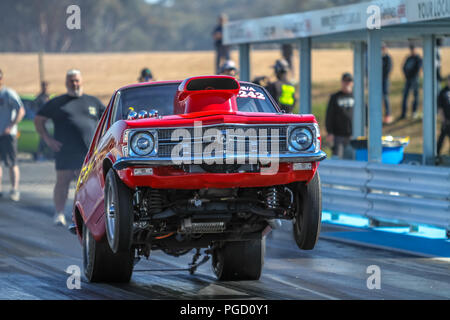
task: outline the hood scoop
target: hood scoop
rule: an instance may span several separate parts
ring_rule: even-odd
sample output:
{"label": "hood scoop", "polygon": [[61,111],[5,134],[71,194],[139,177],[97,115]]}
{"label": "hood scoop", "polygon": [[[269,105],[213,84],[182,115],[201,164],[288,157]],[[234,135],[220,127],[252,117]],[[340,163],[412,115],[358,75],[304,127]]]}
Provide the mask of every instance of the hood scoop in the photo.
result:
{"label": "hood scoop", "polygon": [[184,80],[180,85],[177,92],[174,103],[174,114],[185,114],[197,112],[211,111],[236,112],[237,108],[236,98],[240,89],[240,84],[234,77],[226,76],[204,76],[202,77],[194,77]]}

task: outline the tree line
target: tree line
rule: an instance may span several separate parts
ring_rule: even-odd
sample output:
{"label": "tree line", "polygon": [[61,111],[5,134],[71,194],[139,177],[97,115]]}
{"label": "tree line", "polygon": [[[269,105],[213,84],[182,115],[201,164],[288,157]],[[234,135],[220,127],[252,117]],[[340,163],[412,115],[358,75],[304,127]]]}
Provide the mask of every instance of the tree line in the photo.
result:
{"label": "tree line", "polygon": [[[60,0],[1,0],[0,5],[2,16],[0,23],[0,52],[112,52],[135,51],[163,51],[208,50],[213,47],[211,34],[220,13],[227,13],[231,20],[245,19],[312,10],[358,2],[361,0],[216,0]],[[80,29],[68,29],[67,24],[68,15],[67,8],[71,5],[77,5],[80,9]]]}

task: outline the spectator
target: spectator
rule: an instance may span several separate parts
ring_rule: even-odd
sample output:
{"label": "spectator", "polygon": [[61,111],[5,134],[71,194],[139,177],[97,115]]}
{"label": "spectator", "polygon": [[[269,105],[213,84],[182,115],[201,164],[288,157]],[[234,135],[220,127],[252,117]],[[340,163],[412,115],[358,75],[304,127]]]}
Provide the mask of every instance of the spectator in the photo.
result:
{"label": "spectator", "polygon": [[[10,199],[14,201],[19,201],[20,199],[19,185],[20,175],[20,171],[17,162],[17,125],[23,118],[26,113],[21,100],[15,91],[3,85],[3,74],[0,69],[0,158],[9,169],[11,187],[10,194]],[[2,168],[0,164],[0,197],[3,197],[2,188]]]}
{"label": "spectator", "polygon": [[439,82],[438,87],[439,87],[438,91],[440,91],[440,83],[445,79],[443,79],[441,74],[442,58],[441,50],[442,44],[442,40],[443,39],[440,38],[436,39],[436,69],[437,81]]}
{"label": "spectator", "polygon": [[141,74],[139,78],[138,79],[139,82],[146,82],[153,81],[153,75],[150,69],[149,68],[145,68],[141,70]]}
{"label": "spectator", "polygon": [[282,44],[281,47],[281,51],[283,59],[288,63],[289,69],[291,71],[293,71],[293,63],[292,61],[294,48],[292,44]]}
{"label": "spectator", "polygon": [[34,102],[36,107],[36,111],[39,111],[49,100],[50,96],[48,92],[48,82],[46,81],[42,81],[41,84],[41,90],[39,94],[35,99]]}
{"label": "spectator", "polygon": [[[54,221],[55,225],[66,225],[66,221],[64,213],[65,204],[67,200],[70,183],[74,178],[78,177],[85,156],[88,150],[90,143],[98,122],[105,108],[97,98],[83,93],[82,78],[80,71],[76,70],[68,70],[66,77],[66,83],[67,93],[51,100],[44,105],[35,118],[35,124],[37,132],[50,148],[55,152],[56,180],[56,184],[54,190],[54,196],[55,212]],[[50,136],[44,124],[50,119],[53,120],[55,130],[54,137]]]}
{"label": "spectator", "polygon": [[407,58],[404,64],[403,69],[404,74],[406,79],[403,95],[402,109],[402,113],[399,120],[406,119],[408,96],[412,89],[414,98],[412,108],[413,113],[412,115],[413,119],[417,119],[419,117],[417,111],[418,102],[419,84],[419,74],[422,67],[422,59],[417,52],[415,47],[412,43],[409,48],[410,48],[410,54]]}
{"label": "spectator", "polygon": [[391,57],[388,52],[386,44],[383,44],[382,49],[382,63],[383,67],[382,74],[383,79],[382,82],[383,98],[385,109],[385,116],[383,121],[386,125],[392,123],[392,119],[389,99],[390,85],[389,75],[390,75],[392,68],[392,61]]}
{"label": "spectator", "polygon": [[445,137],[450,137],[450,75],[448,75],[447,80],[447,85],[441,91],[438,98],[438,108],[443,120],[442,123],[441,132],[438,141],[437,146],[437,150],[438,156],[440,155]]}
{"label": "spectator", "polygon": [[289,67],[288,63],[284,60],[277,60],[273,67],[278,81],[273,82],[268,85],[267,89],[283,111],[287,113],[292,113],[294,107],[296,102],[296,96],[295,98],[296,89],[294,85],[288,80],[288,75]]}
{"label": "spectator", "polygon": [[[48,92],[48,82],[46,81],[42,81],[41,84],[41,91],[34,101],[35,107],[37,112],[49,101],[50,97],[49,93]],[[46,148],[48,152],[48,150],[45,143],[42,138],[40,138],[37,152],[36,156],[36,160],[44,160],[45,158],[44,154],[46,153]]]}
{"label": "spectator", "polygon": [[230,47],[223,44],[223,26],[228,20],[227,14],[221,14],[218,19],[218,23],[215,28],[212,35],[213,37],[216,55],[215,67],[216,71],[215,73],[218,74],[220,73],[220,67],[224,60],[225,61],[230,60]]}
{"label": "spectator", "polygon": [[228,60],[221,66],[219,74],[222,75],[226,75],[236,77],[238,73],[238,70],[235,63],[231,60]]}
{"label": "spectator", "polygon": [[352,125],[354,104],[355,102],[353,94],[353,76],[349,73],[344,73],[341,82],[341,90],[331,96],[328,105],[326,116],[327,142],[332,144],[333,155],[343,159],[348,159],[352,158],[352,151],[350,145],[350,141],[352,134]]}

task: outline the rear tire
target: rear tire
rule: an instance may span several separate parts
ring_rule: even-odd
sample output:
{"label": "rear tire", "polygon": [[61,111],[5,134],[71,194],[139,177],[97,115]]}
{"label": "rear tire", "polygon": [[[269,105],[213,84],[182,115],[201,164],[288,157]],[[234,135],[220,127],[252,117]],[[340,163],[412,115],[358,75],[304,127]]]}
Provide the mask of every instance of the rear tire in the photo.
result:
{"label": "rear tire", "polygon": [[259,280],[263,268],[265,251],[265,238],[258,240],[252,240],[227,242],[221,247],[214,249],[212,259],[212,265],[213,271],[218,279],[222,281],[253,280]]}
{"label": "rear tire", "polygon": [[94,238],[92,234],[87,227],[83,224],[82,238],[83,258],[83,267],[85,276],[89,282],[120,282],[122,283],[130,281],[133,269],[134,256],[133,255],[133,249],[127,252],[113,253],[110,248],[108,242],[104,239],[98,242]]}
{"label": "rear tire", "polygon": [[297,190],[296,199],[296,204],[297,208],[293,228],[294,238],[298,247],[302,250],[312,250],[317,242],[320,233],[322,208],[322,194],[321,190],[320,177],[317,171],[312,180],[306,185],[299,185]]}

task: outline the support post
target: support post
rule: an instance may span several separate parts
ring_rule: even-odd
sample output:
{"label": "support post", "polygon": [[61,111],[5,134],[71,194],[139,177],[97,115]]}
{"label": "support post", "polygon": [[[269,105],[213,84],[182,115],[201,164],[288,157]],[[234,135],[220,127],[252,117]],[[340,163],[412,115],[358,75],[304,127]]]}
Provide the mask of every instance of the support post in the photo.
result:
{"label": "support post", "polygon": [[354,43],[354,96],[355,102],[353,118],[353,137],[366,136],[366,129],[365,131],[366,124],[365,81],[366,60],[365,58],[366,50],[366,46],[365,42],[359,41]]}
{"label": "support post", "polygon": [[368,158],[369,162],[382,162],[382,65],[381,42],[381,34],[380,30],[375,29],[373,30],[368,30],[368,91],[369,113],[369,124],[368,147]]}
{"label": "support post", "polygon": [[437,153],[436,136],[436,122],[437,104],[436,99],[437,77],[435,64],[436,54],[436,38],[432,35],[428,35],[424,37],[423,46],[424,44],[423,71],[424,71],[423,88],[423,165],[434,165]]}
{"label": "support post", "polygon": [[311,76],[311,61],[312,63],[311,54],[311,38],[307,37],[300,40],[300,80],[299,84],[300,100],[300,106],[299,110],[300,114],[312,114],[312,108],[311,97],[312,93]]}
{"label": "support post", "polygon": [[240,71],[240,80],[245,81],[250,81],[250,44],[243,44],[239,45],[239,51]]}

